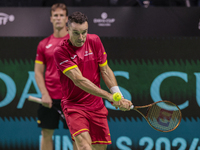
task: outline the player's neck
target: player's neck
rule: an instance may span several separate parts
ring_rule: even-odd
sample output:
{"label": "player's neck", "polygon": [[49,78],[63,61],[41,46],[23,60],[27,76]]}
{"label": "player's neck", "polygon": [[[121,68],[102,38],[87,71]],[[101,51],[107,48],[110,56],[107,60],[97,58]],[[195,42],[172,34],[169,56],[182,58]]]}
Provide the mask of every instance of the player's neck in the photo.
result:
{"label": "player's neck", "polygon": [[58,38],[66,36],[68,33],[67,28],[62,28],[64,29],[58,30],[54,29],[54,34],[53,32],[54,37]]}

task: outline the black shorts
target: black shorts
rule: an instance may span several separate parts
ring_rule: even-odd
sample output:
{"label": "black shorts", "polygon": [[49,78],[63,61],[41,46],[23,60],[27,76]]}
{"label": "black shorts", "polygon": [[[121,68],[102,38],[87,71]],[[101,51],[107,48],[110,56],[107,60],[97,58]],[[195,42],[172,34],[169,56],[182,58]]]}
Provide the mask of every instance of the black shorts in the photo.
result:
{"label": "black shorts", "polygon": [[53,103],[53,107],[51,108],[44,107],[44,106],[40,104],[39,106],[38,113],[38,117],[37,124],[38,122],[38,127],[49,129],[58,129],[59,121],[61,120],[63,123],[63,128],[68,129],[68,127],[65,120],[61,118],[60,114],[58,113],[56,109],[52,108],[55,107],[62,112],[62,110],[60,104],[61,100],[58,100],[52,99]]}

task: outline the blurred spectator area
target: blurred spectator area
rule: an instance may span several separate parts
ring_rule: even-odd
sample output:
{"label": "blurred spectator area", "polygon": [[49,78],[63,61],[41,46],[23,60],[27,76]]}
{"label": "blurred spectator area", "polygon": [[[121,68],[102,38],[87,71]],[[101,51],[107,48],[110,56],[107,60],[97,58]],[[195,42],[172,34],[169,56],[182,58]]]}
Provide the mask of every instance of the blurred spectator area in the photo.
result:
{"label": "blurred spectator area", "polygon": [[138,0],[0,0],[0,6],[7,7],[42,7],[47,7],[51,6],[55,3],[61,2],[59,3],[64,3],[68,6],[75,7],[79,6],[82,7],[99,6],[135,6],[139,5],[137,1]]}
{"label": "blurred spectator area", "polygon": [[145,7],[153,6],[164,7],[171,7],[169,6],[176,7],[185,7],[200,6],[200,0],[0,0],[0,7],[48,7],[52,6],[52,4],[60,2],[61,3],[65,3],[67,6],[72,7],[76,7],[78,6],[83,7],[98,6],[107,7],[112,6],[110,7],[118,6],[116,7],[122,6]]}
{"label": "blurred spectator area", "polygon": [[179,7],[183,6],[181,7],[187,6],[185,7],[199,6],[199,4],[200,0],[149,0],[151,1],[151,5],[156,6],[170,6],[172,7],[181,6]]}

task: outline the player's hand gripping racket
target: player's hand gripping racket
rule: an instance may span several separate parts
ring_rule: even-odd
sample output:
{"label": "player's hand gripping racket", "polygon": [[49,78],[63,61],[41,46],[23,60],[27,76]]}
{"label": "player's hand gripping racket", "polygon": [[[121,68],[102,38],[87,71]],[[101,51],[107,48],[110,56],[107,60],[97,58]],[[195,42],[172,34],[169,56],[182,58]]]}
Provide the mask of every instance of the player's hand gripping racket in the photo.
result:
{"label": "player's hand gripping racket", "polygon": [[[39,98],[31,96],[30,97],[29,95],[28,100],[34,102],[41,104],[42,104],[42,100]],[[62,112],[58,109],[56,107],[52,106],[53,110],[54,109],[60,114],[61,118],[65,120],[65,117]]]}
{"label": "player's hand gripping racket", "polygon": [[[163,100],[164,101],[159,101],[148,105],[140,106],[131,106],[131,110],[132,109],[138,112],[144,117],[151,127],[158,131],[163,132],[169,132],[175,130],[179,125],[181,121],[182,115],[181,111],[177,105],[169,101]],[[146,114],[144,114],[138,109],[142,109],[140,108],[145,108],[147,109]]]}

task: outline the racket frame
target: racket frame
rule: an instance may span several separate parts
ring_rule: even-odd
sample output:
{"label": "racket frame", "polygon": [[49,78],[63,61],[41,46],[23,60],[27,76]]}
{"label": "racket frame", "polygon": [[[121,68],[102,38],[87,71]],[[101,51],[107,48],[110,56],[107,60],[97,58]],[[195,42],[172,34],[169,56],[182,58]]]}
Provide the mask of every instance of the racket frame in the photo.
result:
{"label": "racket frame", "polygon": [[[161,132],[170,132],[176,129],[180,124],[182,118],[182,114],[180,109],[177,105],[170,101],[166,100],[160,100],[162,101],[158,101],[147,105],[139,106],[134,106],[133,109],[134,110],[136,111],[143,116],[150,126],[154,129]],[[179,112],[180,112],[180,116],[179,121],[175,127],[173,129],[165,131],[161,130],[156,128],[152,125],[151,124],[147,118],[147,115],[149,111],[152,106],[158,103],[160,103],[161,102],[165,102],[170,103],[177,107]],[[146,113],[146,117],[141,111],[137,110],[141,108],[148,108]]]}

